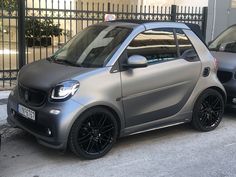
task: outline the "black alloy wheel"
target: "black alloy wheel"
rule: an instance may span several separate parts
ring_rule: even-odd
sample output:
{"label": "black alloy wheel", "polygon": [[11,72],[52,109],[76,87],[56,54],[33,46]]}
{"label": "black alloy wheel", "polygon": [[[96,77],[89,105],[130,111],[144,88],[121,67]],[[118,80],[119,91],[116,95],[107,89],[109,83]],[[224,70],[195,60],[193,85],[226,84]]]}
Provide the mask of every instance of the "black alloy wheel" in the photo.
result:
{"label": "black alloy wheel", "polygon": [[193,111],[193,115],[192,124],[197,130],[204,131],[210,131],[216,128],[219,124],[221,122],[224,111],[224,101],[221,94],[215,90],[211,89],[208,89],[201,94],[196,103]]}
{"label": "black alloy wheel", "polygon": [[117,136],[117,122],[114,116],[111,112],[106,109],[98,107],[85,112],[82,116],[77,119],[72,128],[70,135],[70,141],[69,141],[72,152],[81,157],[87,159],[95,159],[104,156],[112,147],[116,140]]}

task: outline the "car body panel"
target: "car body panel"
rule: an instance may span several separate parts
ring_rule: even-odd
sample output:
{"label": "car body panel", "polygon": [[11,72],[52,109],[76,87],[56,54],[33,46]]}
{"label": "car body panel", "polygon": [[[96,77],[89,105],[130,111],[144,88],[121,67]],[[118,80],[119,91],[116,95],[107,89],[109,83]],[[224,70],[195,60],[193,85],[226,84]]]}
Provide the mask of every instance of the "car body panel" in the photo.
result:
{"label": "car body panel", "polygon": [[[20,100],[17,87],[9,97],[8,110],[8,119],[10,124],[25,129],[36,136],[42,144],[52,147],[65,149],[71,128],[74,123],[85,111],[97,106],[102,106],[111,110],[116,116],[119,126],[120,136],[124,136],[135,133],[145,131],[170,125],[174,125],[191,121],[193,108],[197,98],[202,92],[208,88],[215,87],[219,89],[224,93],[224,88],[218,80],[216,74],[214,63],[214,59],[207,48],[197,36],[184,24],[171,22],[166,23],[160,22],[141,24],[126,23],[118,22],[106,22],[98,25],[107,25],[126,26],[133,29],[131,33],[119,47],[105,66],[100,68],[82,68],[49,63],[49,61],[41,61],[24,67],[20,72],[18,82],[23,84],[30,88],[42,89],[47,92],[49,98],[53,88],[57,84],[65,80],[77,80],[80,84],[78,91],[69,100],[58,102],[47,99],[46,103],[38,107],[34,107]],[[139,33],[151,28],[181,28],[190,40],[199,56],[200,61],[190,62],[183,59],[179,59],[164,63],[149,66],[145,68],[138,68],[126,70],[120,70],[119,65],[116,71],[113,67],[118,63],[122,54],[129,44]],[[41,136],[24,126],[18,121],[14,121],[14,111],[17,112],[17,104],[22,104],[31,109],[36,111],[39,115],[40,123],[48,118],[50,124],[52,123],[56,132],[61,132],[50,138]],[[55,118],[49,111],[53,109],[58,109],[62,112]],[[210,74],[204,78],[203,73],[205,68],[209,68]]]}

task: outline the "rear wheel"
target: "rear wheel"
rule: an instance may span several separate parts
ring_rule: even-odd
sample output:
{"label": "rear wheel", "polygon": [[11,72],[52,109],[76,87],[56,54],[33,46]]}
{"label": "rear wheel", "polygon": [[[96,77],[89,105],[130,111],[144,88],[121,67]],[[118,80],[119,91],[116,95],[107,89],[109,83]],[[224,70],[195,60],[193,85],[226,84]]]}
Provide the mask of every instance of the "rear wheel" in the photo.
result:
{"label": "rear wheel", "polygon": [[192,124],[194,128],[200,131],[210,131],[215,129],[219,124],[221,122],[224,111],[224,101],[221,94],[215,90],[211,89],[207,89],[200,95],[195,104],[193,111]]}
{"label": "rear wheel", "polygon": [[80,117],[77,119],[72,127],[69,139],[69,144],[72,152],[81,157],[87,159],[95,159],[103,156],[110,151],[113,145],[116,141],[118,130],[117,122],[114,116],[111,112],[106,109],[98,107],[99,108],[94,108],[87,111]]}

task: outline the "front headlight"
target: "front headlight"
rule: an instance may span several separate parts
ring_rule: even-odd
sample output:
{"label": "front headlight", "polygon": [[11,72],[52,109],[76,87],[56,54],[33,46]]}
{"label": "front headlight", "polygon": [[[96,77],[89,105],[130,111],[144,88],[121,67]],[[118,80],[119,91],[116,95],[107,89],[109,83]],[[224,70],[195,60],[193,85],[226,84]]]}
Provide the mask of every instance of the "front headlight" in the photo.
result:
{"label": "front headlight", "polygon": [[52,91],[51,95],[51,99],[57,100],[61,100],[69,98],[75,94],[79,87],[79,82],[77,81],[72,80],[70,81],[66,81],[58,84]]}

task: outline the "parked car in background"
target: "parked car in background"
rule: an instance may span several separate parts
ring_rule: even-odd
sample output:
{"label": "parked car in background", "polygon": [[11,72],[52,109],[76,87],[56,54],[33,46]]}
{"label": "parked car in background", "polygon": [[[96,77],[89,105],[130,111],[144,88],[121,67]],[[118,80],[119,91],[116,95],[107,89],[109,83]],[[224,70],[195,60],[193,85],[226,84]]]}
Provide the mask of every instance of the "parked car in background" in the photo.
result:
{"label": "parked car in background", "polygon": [[213,55],[217,60],[219,65],[218,72],[217,74],[219,79],[225,87],[228,97],[227,101],[228,105],[232,107],[236,107],[236,25],[233,25],[227,29],[217,37],[214,41],[210,43],[209,48],[209,49]]}
{"label": "parked car in background", "polygon": [[87,159],[95,159],[103,156],[112,148],[117,138],[155,129],[186,123],[190,123],[199,131],[211,131],[218,126],[222,118],[226,96],[224,88],[217,78],[216,74],[217,68],[213,57],[205,45],[189,27],[182,23],[164,22],[115,22],[102,23],[90,26],[77,35],[51,57],[25,66],[19,72],[17,85],[10,95],[8,102],[8,121],[12,126],[21,128],[33,134],[41,144],[58,149],[65,149],[68,145],[74,154]]}

